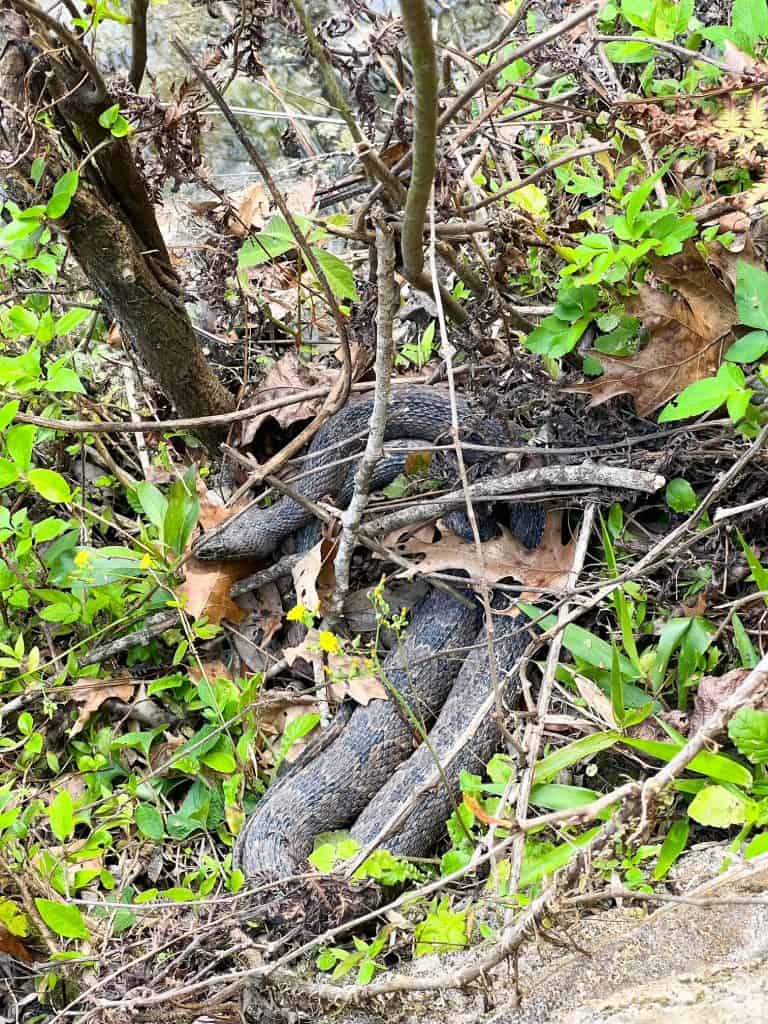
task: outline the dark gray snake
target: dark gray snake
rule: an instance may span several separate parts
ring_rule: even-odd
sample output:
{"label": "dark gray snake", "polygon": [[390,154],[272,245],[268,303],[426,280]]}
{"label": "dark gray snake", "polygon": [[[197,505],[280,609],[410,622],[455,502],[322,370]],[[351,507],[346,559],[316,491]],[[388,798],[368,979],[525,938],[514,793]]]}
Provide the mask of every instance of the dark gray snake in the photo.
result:
{"label": "dark gray snake", "polygon": [[[337,737],[319,753],[276,782],[261,800],[238,838],[234,860],[246,875],[276,880],[301,873],[318,833],[349,827],[363,849],[373,842],[399,856],[424,856],[435,846],[457,797],[461,770],[480,771],[501,742],[501,727],[490,709],[493,702],[486,629],[476,600],[461,600],[435,589],[414,609],[405,637],[383,662],[383,676],[391,698],[355,707]],[[312,518],[298,503],[284,498],[266,510],[250,508],[200,540],[193,551],[197,557],[216,558],[266,554]],[[362,434],[368,423],[373,402],[362,400],[352,403],[323,427],[311,445],[307,467],[321,470],[302,481],[301,492],[314,499],[341,492],[349,465],[326,466],[360,450],[365,441],[348,439]],[[416,387],[393,398],[389,409],[386,439],[409,438],[432,442],[446,439],[450,426],[449,399],[430,388]],[[530,639],[520,616],[494,612],[494,655],[504,699],[513,701],[519,688],[517,664]],[[501,446],[507,437],[501,424],[460,399],[458,408],[466,440],[479,445]],[[512,525],[528,548],[539,544],[544,516],[539,506],[522,506]],[[488,454],[470,448],[463,454],[469,464]],[[427,730],[428,742],[420,742]]]}

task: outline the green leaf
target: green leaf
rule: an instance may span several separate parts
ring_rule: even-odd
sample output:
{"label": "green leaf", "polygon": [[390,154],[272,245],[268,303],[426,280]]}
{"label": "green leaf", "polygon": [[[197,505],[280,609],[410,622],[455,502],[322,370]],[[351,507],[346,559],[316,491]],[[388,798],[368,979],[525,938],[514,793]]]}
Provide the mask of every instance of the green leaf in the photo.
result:
{"label": "green leaf", "polygon": [[688,815],[695,821],[702,825],[718,828],[728,828],[733,825],[745,823],[747,813],[747,804],[731,791],[721,786],[707,786],[696,795],[688,808]]}
{"label": "green leaf", "polygon": [[57,219],[68,211],[72,197],[76,192],[79,182],[78,172],[73,170],[65,173],[57,182],[54,187],[53,194],[46,207],[46,215],[52,219]]}
{"label": "green leaf", "polygon": [[616,744],[621,738],[619,734],[613,731],[604,731],[580,738],[563,747],[556,750],[542,758],[537,764],[535,769],[534,782],[539,783],[547,782],[555,777],[566,768]]}
{"label": "green leaf", "polygon": [[761,330],[753,330],[740,338],[725,352],[725,359],[732,362],[741,363],[751,363],[760,359],[768,350],[768,332]]}
{"label": "green leaf", "polygon": [[[741,324],[765,330],[768,329],[768,272],[745,261],[739,261],[737,265],[736,290],[735,295],[737,310]],[[757,0],[749,0],[750,4]]]}
{"label": "green leaf", "polygon": [[466,946],[468,942],[467,925],[467,911],[452,911],[448,897],[444,897],[437,905],[433,904],[432,908],[426,918],[416,926],[414,933],[416,942],[415,953],[416,957],[452,951]]}
{"label": "green leaf", "polygon": [[724,363],[719,369],[717,375],[697,381],[685,388],[677,398],[663,409],[657,420],[661,423],[696,416],[706,412],[713,411],[725,403],[734,393],[743,389],[745,381],[744,375],[740,368],[732,363]]}
{"label": "green leaf", "polygon": [[576,837],[571,838],[566,842],[554,847],[550,847],[542,853],[538,844],[534,845],[527,843],[524,851],[519,882],[519,890],[524,890],[537,882],[542,878],[555,872],[568,863],[577,852],[580,847],[588,844],[600,829],[599,825]]}
{"label": "green leaf", "polygon": [[156,808],[150,804],[146,803],[142,803],[137,806],[134,817],[137,828],[142,835],[156,842],[160,842],[165,837],[165,832],[163,818]]}
{"label": "green leaf", "polygon": [[17,305],[11,308],[8,312],[9,319],[14,328],[22,335],[34,335],[37,329],[39,322],[39,317],[32,311],[23,306]]}
{"label": "green leaf", "polygon": [[652,877],[657,881],[663,879],[685,848],[688,840],[689,830],[689,821],[685,817],[672,823],[663,842]]}
{"label": "green leaf", "polygon": [[163,532],[166,544],[170,546],[175,553],[180,556],[184,551],[197,522],[200,509],[200,504],[195,492],[188,487],[185,481],[175,480],[169,490],[167,508],[163,524]]}
{"label": "green leaf", "polygon": [[352,271],[337,255],[313,246],[312,251],[321,269],[325,274],[332,292],[337,299],[343,300],[358,301],[359,296],[356,287]]}
{"label": "green leaf", "polygon": [[656,48],[646,43],[629,41],[625,42],[610,42],[605,44],[605,53],[613,63],[646,63],[654,58],[657,52]]}
{"label": "green leaf", "polygon": [[747,845],[744,850],[744,855],[747,860],[760,856],[768,850],[768,831],[756,835]]}
{"label": "green leaf", "polygon": [[118,102],[103,111],[99,116],[98,121],[99,125],[107,129],[111,128],[119,116],[120,112],[120,108]]}
{"label": "green leaf", "polygon": [[287,726],[282,736],[280,746],[275,759],[274,773],[276,772],[295,743],[314,729],[320,723],[320,715],[316,713],[305,713],[292,720]]}
{"label": "green leaf", "polygon": [[728,732],[732,741],[741,754],[754,764],[763,764],[768,763],[768,713],[749,707],[742,707],[731,720],[728,727]]}
{"label": "green leaf", "polygon": [[160,531],[161,537],[168,508],[168,501],[156,486],[146,481],[142,481],[137,484],[135,491],[143,511],[151,523]]}
{"label": "green leaf", "polygon": [[74,814],[72,796],[67,790],[62,789],[48,807],[48,815],[52,830],[57,839],[64,842],[70,838],[74,830]]}
{"label": "green leaf", "polygon": [[69,502],[72,496],[69,485],[63,476],[57,472],[46,469],[32,469],[28,475],[28,479],[33,488],[45,499],[52,502]]}
{"label": "green leaf", "polygon": [[213,770],[222,773],[233,773],[236,769],[236,762],[232,748],[231,740],[227,737],[222,737],[215,749],[205,754],[200,757],[201,762]]}
{"label": "green leaf", "polygon": [[4,488],[17,481],[21,475],[18,468],[11,460],[4,458],[0,458],[0,488]]}
{"label": "green leaf", "polygon": [[[748,788],[753,784],[752,774],[747,768],[725,755],[704,752],[697,755],[689,764],[688,770],[708,777],[716,781],[732,784]],[[618,740],[623,744],[639,750],[650,756],[666,762],[672,761],[682,748],[682,744],[667,743],[662,741],[646,740],[621,735]]]}
{"label": "green leaf", "polygon": [[[601,795],[591,789],[575,786],[551,783],[534,785],[531,790],[530,799],[533,805],[554,811],[568,810],[589,805]],[[606,809],[601,816],[607,818],[611,815],[610,809]]]}
{"label": "green leaf", "polygon": [[[286,221],[280,215],[274,215],[264,229],[245,241],[239,253],[238,264],[241,269],[259,265],[275,259],[296,248],[296,241]],[[293,214],[294,220],[312,243],[324,237],[327,233],[321,229],[312,230],[312,224],[307,218],[298,214]]]}
{"label": "green leaf", "polygon": [[80,307],[76,307],[69,310],[55,322],[55,333],[56,337],[61,337],[67,334],[92,315],[92,311]]}
{"label": "green leaf", "polygon": [[758,664],[759,656],[739,616],[734,614],[732,620],[734,642],[741,658],[742,665],[747,668],[753,668]]}
{"label": "green leaf", "polygon": [[745,38],[752,52],[754,51],[755,44],[768,36],[768,6],[765,0],[734,0],[731,17],[731,24],[734,30]]}
{"label": "green leaf", "polygon": [[13,420],[18,412],[20,405],[19,400],[13,400],[4,404],[0,410],[0,430],[4,430]]}
{"label": "green leaf", "polygon": [[10,427],[6,434],[6,447],[9,454],[22,473],[26,473],[30,469],[33,446],[37,430],[36,426],[21,424]]}
{"label": "green leaf", "polygon": [[42,157],[38,157],[33,160],[30,171],[30,177],[35,187],[38,187],[42,178],[45,168],[45,161]]}
{"label": "green leaf", "polygon": [[590,317],[584,317],[571,324],[553,315],[549,315],[524,340],[525,347],[536,354],[553,358],[559,358],[572,350],[580,339],[591,319]]}
{"label": "green leaf", "polygon": [[42,919],[45,923],[55,934],[65,938],[82,939],[90,939],[90,933],[79,909],[75,906],[42,898],[35,898],[35,904]]}
{"label": "green leaf", "polygon": [[47,380],[44,385],[44,389],[49,392],[56,393],[74,393],[85,394],[85,389],[78,374],[70,368],[63,366],[59,366],[54,369],[53,368],[49,371]]}
{"label": "green leaf", "polygon": [[682,478],[673,478],[667,485],[665,497],[668,506],[674,511],[680,513],[692,512],[698,504],[698,500],[694,491],[689,482]]}

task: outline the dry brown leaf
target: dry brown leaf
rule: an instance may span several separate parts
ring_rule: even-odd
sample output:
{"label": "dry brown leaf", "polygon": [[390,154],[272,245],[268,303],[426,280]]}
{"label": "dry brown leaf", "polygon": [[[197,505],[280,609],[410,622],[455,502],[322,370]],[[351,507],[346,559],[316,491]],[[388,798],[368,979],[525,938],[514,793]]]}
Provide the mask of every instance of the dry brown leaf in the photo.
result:
{"label": "dry brown leaf", "polygon": [[[290,349],[266,373],[263,383],[250,399],[253,404],[270,401],[287,396],[294,392],[320,387],[330,387],[337,380],[339,369],[315,362],[309,363],[303,361],[294,349]],[[272,418],[284,429],[301,420],[310,419],[316,415],[325,400],[321,397],[304,401],[255,416],[244,425],[241,444],[245,447],[252,442],[261,426],[267,419]],[[353,378],[358,379],[368,363],[363,346],[352,345]]]}
{"label": "dry brown leaf", "polygon": [[27,963],[31,963],[33,959],[32,955],[21,940],[10,932],[5,925],[0,924],[0,953],[20,961]]}
{"label": "dry brown leaf", "polygon": [[[704,676],[697,687],[693,700],[693,707],[688,718],[688,731],[691,736],[700,728],[711,714],[718,710],[723,701],[727,699],[741,684],[749,673],[749,669],[739,668],[730,671],[720,676]],[[765,701],[762,705],[756,705],[761,709],[765,710]]]}
{"label": "dry brown leaf", "polygon": [[178,599],[186,598],[184,605],[186,613],[195,619],[205,615],[213,625],[219,625],[224,618],[236,624],[240,623],[247,613],[231,598],[229,593],[233,584],[255,570],[253,562],[232,560],[226,561],[206,561],[190,558],[185,565],[186,580],[176,588],[175,593]]}
{"label": "dry brown leaf", "polygon": [[334,561],[337,545],[335,540],[325,537],[306,552],[292,570],[297,602],[307,608],[313,610],[321,608],[333,593],[335,582]]}
{"label": "dry brown leaf", "polygon": [[579,694],[593,713],[609,728],[614,729],[618,727],[614,715],[611,701],[593,681],[578,673],[572,673],[572,678],[578,690]]}
{"label": "dry brown leaf", "polygon": [[[186,580],[174,590],[179,599],[186,598],[185,611],[194,618],[206,615],[212,624],[217,625],[225,618],[234,623],[240,623],[248,612],[231,599],[228,592],[234,583],[255,571],[258,563],[250,560],[204,561],[189,557],[185,565]],[[248,498],[231,507],[224,507],[219,498],[198,480],[196,487],[200,504],[199,524],[206,530],[213,529],[239,512],[248,504]],[[191,547],[191,539],[187,551]]]}
{"label": "dry brown leaf", "polygon": [[407,556],[422,554],[426,556],[411,570],[405,570],[401,575],[408,577],[416,571],[428,573],[460,568],[465,569],[471,577],[493,583],[510,576],[527,586],[557,590],[565,587],[573,561],[575,546],[574,539],[564,545],[561,540],[562,514],[556,510],[547,514],[545,529],[539,546],[532,550],[525,548],[508,528],[501,527],[501,536],[482,543],[482,558],[478,558],[474,542],[465,540],[443,527],[441,537],[436,539],[436,527],[426,526],[409,536],[403,531],[396,531],[385,539],[386,545]]}
{"label": "dry brown leaf", "polygon": [[[232,206],[237,209],[237,216],[227,217],[226,228],[235,237],[245,237],[251,229],[261,229],[270,218],[272,210],[270,197],[261,183],[257,182],[233,194],[230,198]],[[308,216],[313,210],[316,185],[310,179],[298,183],[286,193],[286,201],[290,211]]]}
{"label": "dry brown leaf", "polygon": [[127,702],[133,695],[136,685],[135,681],[128,675],[122,675],[113,679],[83,678],[78,680],[71,688],[68,695],[70,699],[81,705],[77,719],[70,732],[70,737],[74,737],[82,731],[92,715],[96,712],[107,699],[116,698]]}
{"label": "dry brown leaf", "polygon": [[638,415],[649,415],[672,399],[691,383],[715,374],[720,364],[724,341],[738,319],[732,295],[715,276],[696,248],[690,243],[679,255],[653,261],[653,270],[657,279],[672,286],[678,294],[674,295],[642,285],[637,296],[626,305],[627,312],[640,317],[651,335],[649,341],[640,351],[629,357],[615,357],[593,350],[589,353],[602,364],[604,372],[597,380],[574,385],[564,390],[590,395],[592,407],[624,393],[632,394]]}
{"label": "dry brown leaf", "polygon": [[[315,700],[307,698],[302,699],[295,694],[287,694],[283,697],[271,690],[269,704],[259,707],[259,731],[270,739],[270,747],[260,752],[260,758],[266,764],[274,764],[274,751],[279,747],[281,738],[289,724],[295,719],[305,714],[314,713],[319,714],[320,710],[319,704]],[[289,763],[293,763],[310,741],[312,737],[308,735],[295,742],[291,747],[285,759]]]}
{"label": "dry brown leaf", "polygon": [[361,656],[322,651],[320,643],[320,631],[310,628],[302,643],[296,646],[284,649],[284,656],[290,668],[299,658],[319,668],[318,678],[329,677],[326,687],[328,699],[339,703],[347,697],[365,706],[373,699],[387,699],[387,693],[382,683],[372,672],[366,671],[369,667]]}
{"label": "dry brown leaf", "polygon": [[205,678],[209,680],[214,680],[218,678],[231,679],[231,673],[225,664],[218,660],[191,663],[188,669],[188,674],[191,680],[196,684]]}

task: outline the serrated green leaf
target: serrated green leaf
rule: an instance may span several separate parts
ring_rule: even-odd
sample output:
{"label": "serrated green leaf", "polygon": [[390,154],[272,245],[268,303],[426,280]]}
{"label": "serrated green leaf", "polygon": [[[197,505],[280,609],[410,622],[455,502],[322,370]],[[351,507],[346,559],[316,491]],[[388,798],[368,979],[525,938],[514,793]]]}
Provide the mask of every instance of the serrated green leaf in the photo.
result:
{"label": "serrated green leaf", "polygon": [[742,707],[731,720],[728,727],[728,732],[732,741],[741,754],[754,764],[763,764],[768,763],[768,713],[749,707]]}

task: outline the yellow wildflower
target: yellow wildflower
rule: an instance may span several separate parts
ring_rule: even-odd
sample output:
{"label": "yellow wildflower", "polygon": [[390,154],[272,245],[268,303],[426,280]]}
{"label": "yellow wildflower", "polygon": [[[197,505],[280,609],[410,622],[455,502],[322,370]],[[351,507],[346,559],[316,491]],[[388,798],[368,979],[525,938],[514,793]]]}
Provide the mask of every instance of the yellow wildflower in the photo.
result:
{"label": "yellow wildflower", "polygon": [[298,604],[288,612],[286,617],[288,621],[295,621],[302,622],[309,610],[302,604]]}
{"label": "yellow wildflower", "polygon": [[88,565],[91,560],[92,556],[90,551],[83,549],[74,556],[74,562],[78,567],[82,568]]}
{"label": "yellow wildflower", "polygon": [[325,630],[320,632],[318,639],[320,648],[322,651],[335,654],[340,652],[341,648],[338,637],[333,632]]}

